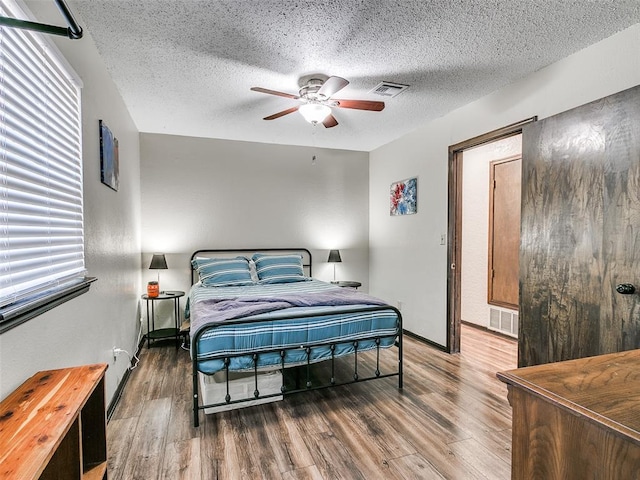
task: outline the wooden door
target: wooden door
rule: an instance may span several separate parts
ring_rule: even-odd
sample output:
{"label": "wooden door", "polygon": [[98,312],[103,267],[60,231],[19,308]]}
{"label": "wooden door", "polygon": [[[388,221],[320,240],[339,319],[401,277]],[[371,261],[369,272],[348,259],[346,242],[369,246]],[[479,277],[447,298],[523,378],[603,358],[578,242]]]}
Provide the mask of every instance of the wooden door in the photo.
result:
{"label": "wooden door", "polygon": [[519,366],[526,366],[640,348],[640,294],[617,294],[616,285],[627,283],[640,286],[640,85],[633,88],[529,125],[523,128],[523,175],[520,280],[521,284]]}
{"label": "wooden door", "polygon": [[488,303],[490,304],[518,310],[519,298],[519,263],[521,188],[521,157],[490,162],[489,256],[488,277]]}

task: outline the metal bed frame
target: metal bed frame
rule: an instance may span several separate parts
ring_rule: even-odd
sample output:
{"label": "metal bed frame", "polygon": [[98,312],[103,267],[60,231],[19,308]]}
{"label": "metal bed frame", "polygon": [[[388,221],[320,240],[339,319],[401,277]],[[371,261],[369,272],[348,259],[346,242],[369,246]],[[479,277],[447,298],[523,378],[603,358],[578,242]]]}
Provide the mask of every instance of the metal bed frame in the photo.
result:
{"label": "metal bed frame", "polygon": [[[382,378],[398,376],[398,389],[403,389],[403,339],[402,316],[398,309],[389,305],[381,305],[348,310],[348,313],[361,313],[393,310],[397,316],[397,325],[395,345],[398,349],[397,371],[382,374],[380,363],[380,342],[383,337],[379,335],[366,336],[354,341],[344,342],[315,342],[291,347],[270,349],[252,353],[224,354],[208,358],[207,360],[223,359],[224,365],[226,389],[225,401],[203,405],[199,405],[198,356],[198,346],[201,335],[212,329],[240,324],[270,322],[270,319],[236,319],[201,328],[196,333],[191,343],[193,390],[193,404],[194,426],[199,427],[199,411],[208,408],[294,394],[297,393],[362,382]],[[280,392],[269,394],[261,394],[258,387],[258,376],[260,370],[257,366],[260,355],[278,353],[281,359],[280,368],[301,367],[306,371],[304,385],[297,381],[295,387],[290,388],[285,385],[285,378],[283,374]],[[229,366],[231,357],[253,356],[253,382],[254,388],[253,397],[235,399],[231,397],[229,386]],[[312,262],[312,254],[306,249],[272,249],[240,249],[198,250],[192,254],[191,260],[200,255],[211,256],[227,256],[251,253],[302,253],[304,266],[311,276]],[[354,348],[353,360],[353,373],[349,381],[336,381],[336,363],[335,350],[337,344],[352,343]],[[314,383],[311,374],[311,365],[319,362],[312,362],[310,358],[311,350],[318,347],[329,347],[332,357],[321,362],[331,362],[328,383]],[[376,363],[373,375],[361,376],[358,370],[358,348],[361,341],[373,341],[376,345],[375,349]],[[306,363],[288,364],[284,360],[287,351],[304,349],[307,358]],[[295,314],[285,317],[278,317],[279,320],[320,317],[327,315],[327,312],[314,314]],[[197,275],[192,268],[192,284]],[[332,313],[341,313],[338,309]]]}

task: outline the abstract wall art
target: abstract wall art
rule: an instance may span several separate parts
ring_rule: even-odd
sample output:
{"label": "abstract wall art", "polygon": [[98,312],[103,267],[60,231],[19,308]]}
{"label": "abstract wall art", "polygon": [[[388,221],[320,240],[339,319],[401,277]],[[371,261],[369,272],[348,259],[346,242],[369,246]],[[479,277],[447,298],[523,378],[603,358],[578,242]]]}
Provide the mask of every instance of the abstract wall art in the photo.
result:
{"label": "abstract wall art", "polygon": [[390,215],[394,216],[401,215],[408,215],[417,213],[417,177],[413,177],[405,180],[392,183],[390,189]]}
{"label": "abstract wall art", "polygon": [[119,162],[118,141],[103,121],[99,119],[100,141],[101,178],[101,182],[116,191],[118,190],[119,182]]}

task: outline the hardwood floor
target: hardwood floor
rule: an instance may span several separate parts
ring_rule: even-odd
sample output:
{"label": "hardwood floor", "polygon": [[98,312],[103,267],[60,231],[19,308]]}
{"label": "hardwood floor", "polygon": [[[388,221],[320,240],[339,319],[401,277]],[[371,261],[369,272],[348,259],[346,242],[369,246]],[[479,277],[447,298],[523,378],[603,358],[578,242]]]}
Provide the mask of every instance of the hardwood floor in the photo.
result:
{"label": "hardwood floor", "polygon": [[152,479],[275,479],[279,480],[354,479],[510,479],[511,443],[511,409],[508,404],[506,386],[496,379],[495,371],[516,368],[517,342],[463,326],[461,355],[447,355],[405,335],[404,390],[397,390],[397,377],[293,395],[279,402],[205,416],[201,411],[200,428],[192,427],[191,396],[191,367],[188,351],[162,346],[142,351],[140,364],[133,372],[108,427],[109,479]]}

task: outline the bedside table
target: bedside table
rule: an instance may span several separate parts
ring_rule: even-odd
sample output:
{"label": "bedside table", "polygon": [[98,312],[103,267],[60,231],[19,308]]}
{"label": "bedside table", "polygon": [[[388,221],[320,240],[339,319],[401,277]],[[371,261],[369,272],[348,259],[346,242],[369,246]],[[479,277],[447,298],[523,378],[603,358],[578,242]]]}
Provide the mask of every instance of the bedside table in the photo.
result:
{"label": "bedside table", "polygon": [[[180,298],[185,295],[185,291],[166,291],[161,293],[156,297],[149,297],[146,293],[140,297],[146,301],[147,319],[147,348],[150,348],[152,341],[169,338],[175,338],[177,350],[179,343],[180,331],[179,327],[180,311]],[[167,328],[155,329],[155,301],[172,300],[174,303],[174,323],[175,327]]]}
{"label": "bedside table", "polygon": [[353,281],[338,281],[334,282],[331,282],[332,284],[337,285],[344,288],[350,288],[357,289],[362,285],[361,282]]}

